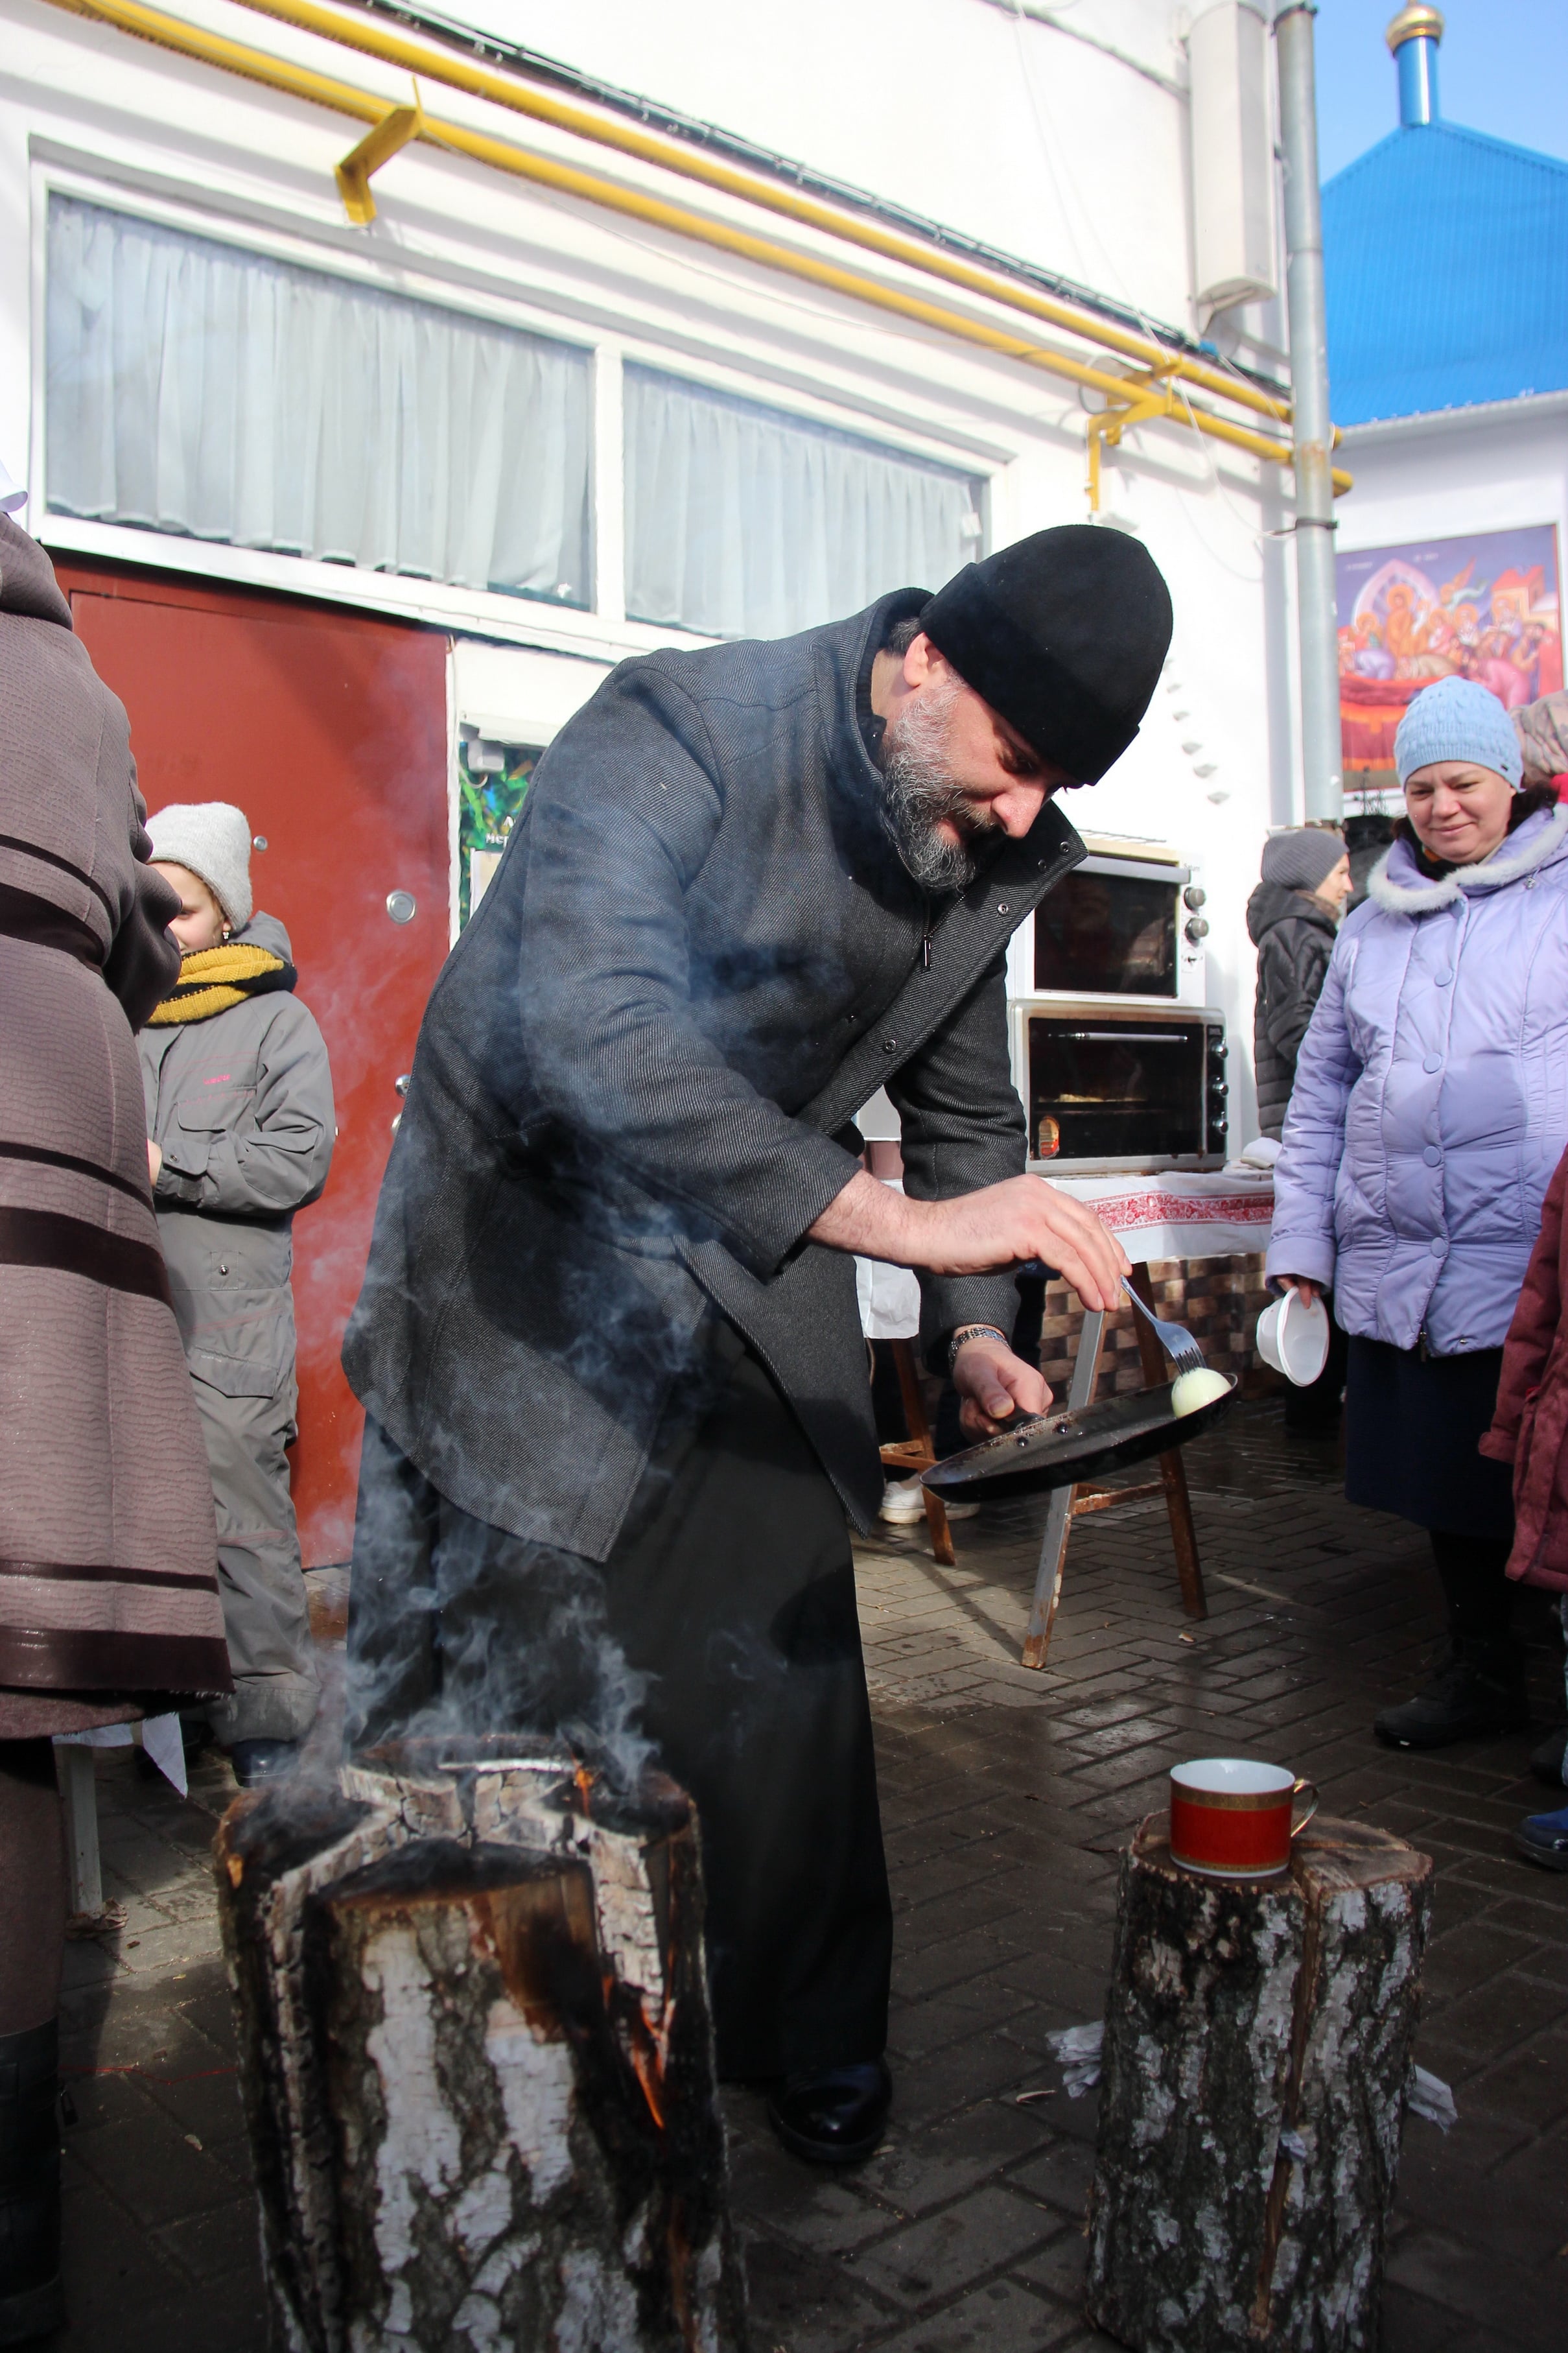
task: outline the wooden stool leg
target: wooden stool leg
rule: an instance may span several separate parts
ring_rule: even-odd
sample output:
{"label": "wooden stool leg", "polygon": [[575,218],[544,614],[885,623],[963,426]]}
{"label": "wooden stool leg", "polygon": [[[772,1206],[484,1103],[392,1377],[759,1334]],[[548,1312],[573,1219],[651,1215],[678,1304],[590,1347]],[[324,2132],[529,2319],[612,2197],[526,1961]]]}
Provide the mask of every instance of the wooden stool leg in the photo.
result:
{"label": "wooden stool leg", "polygon": [[96,1799],[96,1752],[91,1746],[62,1742],[54,1746],[54,1757],[65,1818],[70,1914],[98,1917],[103,1911]]}
{"label": "wooden stool leg", "polygon": [[[1071,1523],[1074,1488],[1063,1487],[1051,1492],[1022,1660],[1024,1667],[1037,1670],[1044,1666],[1059,1601],[1067,1544]],[[1092,1399],[1107,1319],[1104,1312],[1086,1310],[1068,1392],[1068,1409],[1080,1409]]]}
{"label": "wooden stool leg", "polygon": [[[1188,1616],[1203,1620],[1207,1614],[1205,1592],[1181,1449],[1173,1449],[1159,1458],[1184,1611]],[[1142,1316],[1135,1318],[1139,1348],[1145,1382],[1150,1387],[1162,1385],[1169,1371],[1157,1338]],[[1145,1263],[1137,1263],[1129,1279],[1131,1288],[1152,1312],[1156,1312]]]}
{"label": "wooden stool leg", "polygon": [[[890,1343],[910,1440],[919,1451],[927,1468],[935,1461],[934,1448],[926,1414],[913,1345],[909,1340],[895,1339]],[[924,1490],[924,1506],[935,1559],[943,1566],[955,1566],[955,1555],[951,1528],[942,1501],[932,1490]]]}

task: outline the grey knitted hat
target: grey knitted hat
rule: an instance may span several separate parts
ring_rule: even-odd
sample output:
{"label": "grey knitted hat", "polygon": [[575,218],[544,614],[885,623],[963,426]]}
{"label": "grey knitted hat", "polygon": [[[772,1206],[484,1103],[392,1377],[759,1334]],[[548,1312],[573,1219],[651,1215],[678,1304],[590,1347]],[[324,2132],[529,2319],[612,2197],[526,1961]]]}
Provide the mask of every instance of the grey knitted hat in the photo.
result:
{"label": "grey knitted hat", "polygon": [[1419,768],[1439,762],[1458,761],[1485,766],[1502,776],[1516,791],[1522,780],[1522,758],[1513,723],[1496,696],[1475,681],[1449,676],[1426,688],[1413,698],[1399,723],[1394,739],[1394,758],[1401,786]]}
{"label": "grey knitted hat", "polygon": [[246,814],[233,805],[217,801],[202,804],[172,804],[147,819],[154,860],[180,864],[207,884],[234,929],[242,930],[250,920],[253,905],[249,870],[251,831]]}
{"label": "grey knitted hat", "polygon": [[1314,892],[1346,852],[1344,839],[1336,831],[1327,828],[1303,827],[1282,830],[1270,836],[1264,846],[1261,866],[1261,879],[1283,888]]}

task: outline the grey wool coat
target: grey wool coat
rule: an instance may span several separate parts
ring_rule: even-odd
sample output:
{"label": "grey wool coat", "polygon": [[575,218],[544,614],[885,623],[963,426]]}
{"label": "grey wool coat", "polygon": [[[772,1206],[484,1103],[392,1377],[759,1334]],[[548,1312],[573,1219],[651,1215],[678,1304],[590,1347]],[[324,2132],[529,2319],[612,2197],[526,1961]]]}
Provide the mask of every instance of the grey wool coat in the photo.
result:
{"label": "grey wool coat", "polygon": [[[317,1198],[327,1181],[335,1137],[333,1098],[326,1047],[313,1016],[289,989],[247,997],[205,1020],[147,1027],[138,1038],[149,1132],[163,1154],[154,1199],[181,1330],[192,1372],[225,1397],[271,1397],[293,1383],[296,1346],[291,1283],[293,1213]],[[292,959],[288,934],[277,919],[258,912],[235,940]]]}
{"label": "grey wool coat", "polygon": [[[921,610],[925,592],[910,589],[846,621],[781,641],[658,654],[619,666],[541,760],[497,874],[432,993],[380,1202],[364,1286],[345,1338],[344,1368],[366,1408],[437,1489],[468,1512],[516,1535],[604,1560],[615,1542],[692,1333],[711,1303],[744,1338],[785,1395],[850,1512],[866,1525],[880,1502],[881,1480],[850,1257],[805,1241],[808,1228],[856,1172],[858,1140],[845,1125],[884,1082],[902,1117],[906,1189],[918,1198],[947,1198],[1023,1171],[1026,1134],[1006,1054],[1003,951],[1009,934],[1084,849],[1054,804],[955,900],[932,905],[892,855],[877,816],[880,779],[857,722],[857,689],[892,622]],[[1017,1293],[1005,1275],[922,1282],[927,1345],[971,1317],[1013,1327]]]}
{"label": "grey wool coat", "polygon": [[206,1463],[150,1195],[141,1082],[132,1032],[175,978],[180,953],[165,929],[177,902],[145,860],[149,849],[123,707],[95,676],[44,552],[7,517],[0,517],[0,1738],[27,1737],[124,1716],[154,1695],[224,1693],[231,1683],[216,1577],[216,1521]]}

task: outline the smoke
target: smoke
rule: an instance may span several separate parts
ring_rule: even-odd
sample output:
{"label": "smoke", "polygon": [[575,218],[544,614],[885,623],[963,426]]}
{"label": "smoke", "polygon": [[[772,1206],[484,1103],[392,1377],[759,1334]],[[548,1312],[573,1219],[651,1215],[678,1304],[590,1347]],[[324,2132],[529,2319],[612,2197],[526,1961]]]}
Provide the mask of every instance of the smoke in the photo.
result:
{"label": "smoke", "polygon": [[[953,777],[948,758],[951,717],[959,699],[969,691],[952,671],[931,681],[922,693],[905,702],[889,720],[884,739],[882,822],[904,866],[916,881],[931,892],[961,890],[973,880],[978,867],[977,844],[997,829],[994,822],[977,817],[973,803]],[[952,841],[936,828],[944,820],[956,829],[960,839]]]}
{"label": "smoke", "polygon": [[597,1565],[547,1546],[497,1545],[493,1529],[463,1515],[447,1514],[448,1525],[437,1561],[441,1692],[407,1728],[414,1737],[427,1732],[512,1733],[556,1738],[624,1790],[636,1790],[655,1751],[637,1725],[649,1679],[631,1668],[608,1626],[604,1572]]}
{"label": "smoke", "polygon": [[[351,1755],[394,1741],[500,1735],[542,1739],[567,1747],[618,1791],[635,1793],[655,1758],[657,1745],[641,1725],[652,1678],[630,1663],[613,1624],[606,1568],[560,1546],[519,1537],[456,1506],[422,1475],[373,1419],[365,1426],[351,1595],[344,1733]],[[718,1318],[704,1316],[694,1333],[661,1332],[671,1377],[654,1449],[624,1523],[623,1541],[634,1548],[656,1530],[675,1483],[740,1355],[740,1344]],[[651,1385],[653,1361],[614,1350],[625,1335],[622,1310],[602,1300],[592,1347],[601,1364],[574,1363],[577,1375],[626,1386],[632,1366]]]}

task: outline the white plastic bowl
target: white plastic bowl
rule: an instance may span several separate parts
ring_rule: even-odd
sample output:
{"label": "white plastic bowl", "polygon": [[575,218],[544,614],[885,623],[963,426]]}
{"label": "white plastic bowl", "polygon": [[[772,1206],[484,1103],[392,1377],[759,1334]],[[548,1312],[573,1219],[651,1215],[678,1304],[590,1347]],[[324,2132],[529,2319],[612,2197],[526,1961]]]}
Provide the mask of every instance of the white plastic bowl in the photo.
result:
{"label": "white plastic bowl", "polygon": [[1308,1386],[1319,1377],[1327,1362],[1330,1341],[1330,1319],[1321,1301],[1315,1299],[1309,1307],[1293,1289],[1273,1303],[1260,1315],[1257,1328],[1257,1346],[1265,1362],[1298,1386]]}

